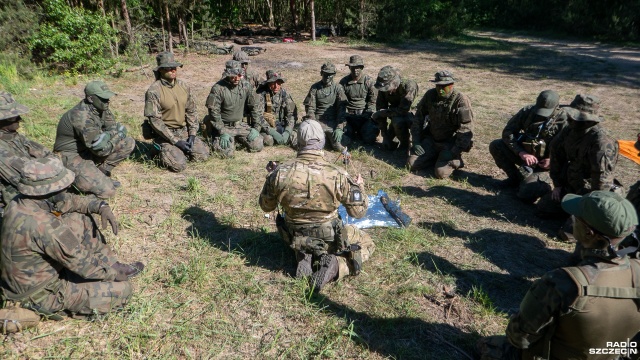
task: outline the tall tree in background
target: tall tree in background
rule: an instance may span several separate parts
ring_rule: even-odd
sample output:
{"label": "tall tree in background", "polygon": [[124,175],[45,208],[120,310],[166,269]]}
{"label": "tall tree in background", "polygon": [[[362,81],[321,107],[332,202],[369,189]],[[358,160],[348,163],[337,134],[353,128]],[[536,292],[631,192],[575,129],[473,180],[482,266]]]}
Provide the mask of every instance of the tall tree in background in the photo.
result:
{"label": "tall tree in background", "polygon": [[131,22],[127,5],[126,0],[120,0],[121,9],[122,15],[122,17],[125,23],[125,27],[129,42],[131,44],[135,41],[134,34],[132,28]]}

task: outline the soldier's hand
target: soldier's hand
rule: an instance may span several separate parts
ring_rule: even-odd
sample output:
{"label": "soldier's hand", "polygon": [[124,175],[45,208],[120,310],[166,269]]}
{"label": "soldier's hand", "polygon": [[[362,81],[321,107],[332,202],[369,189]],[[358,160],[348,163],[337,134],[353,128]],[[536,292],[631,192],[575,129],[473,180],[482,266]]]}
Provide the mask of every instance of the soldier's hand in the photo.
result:
{"label": "soldier's hand", "polygon": [[195,142],[196,136],[194,135],[190,135],[188,138],[187,143],[190,149],[192,150]]}
{"label": "soldier's hand", "polygon": [[338,128],[334,130],[333,135],[333,139],[335,143],[340,143],[342,139],[344,133],[345,132],[341,129]]}
{"label": "soldier's hand", "polygon": [[290,138],[290,134],[288,130],[287,132],[286,130],[281,134],[283,138],[283,144],[287,144]]}
{"label": "soldier's hand", "polygon": [[117,125],[116,129],[119,137],[123,139],[127,136],[128,132],[127,128],[122,124],[121,123],[117,123]]}
{"label": "soldier's hand", "polygon": [[247,136],[247,140],[248,142],[252,142],[259,136],[259,132],[254,128],[252,128]]}
{"label": "soldier's hand", "polygon": [[115,216],[109,206],[106,202],[102,202],[99,208],[98,213],[101,217],[102,228],[104,231],[109,223],[115,236],[118,234],[119,227]]}
{"label": "soldier's hand", "polygon": [[181,140],[175,143],[176,148],[177,147],[185,153],[190,153],[191,151],[190,147],[187,142],[188,141]]}
{"label": "soldier's hand", "polygon": [[274,128],[270,128],[268,132],[273,138],[276,144],[281,145],[285,144],[284,143],[284,139],[282,135]]}
{"label": "soldier's hand", "polygon": [[552,199],[559,202],[562,198],[562,189],[561,187],[558,187],[554,188],[551,195]]}
{"label": "soldier's hand", "polygon": [[550,158],[547,158],[540,160],[537,165],[539,166],[538,167],[544,170],[549,170],[550,166]]}
{"label": "soldier's hand", "polygon": [[525,165],[530,166],[536,165],[538,162],[537,158],[533,155],[527,153],[523,151],[519,153],[519,157],[524,161]]}
{"label": "soldier's hand", "polygon": [[421,145],[417,144],[416,144],[412,146],[414,153],[419,156],[420,156],[426,153],[424,149]]}
{"label": "soldier's hand", "polygon": [[230,146],[231,148],[231,136],[228,134],[221,134],[219,138],[219,145],[221,149],[228,149]]}
{"label": "soldier's hand", "polygon": [[358,174],[355,180],[356,184],[360,185],[364,185],[364,180],[362,176],[360,175],[362,174]]}

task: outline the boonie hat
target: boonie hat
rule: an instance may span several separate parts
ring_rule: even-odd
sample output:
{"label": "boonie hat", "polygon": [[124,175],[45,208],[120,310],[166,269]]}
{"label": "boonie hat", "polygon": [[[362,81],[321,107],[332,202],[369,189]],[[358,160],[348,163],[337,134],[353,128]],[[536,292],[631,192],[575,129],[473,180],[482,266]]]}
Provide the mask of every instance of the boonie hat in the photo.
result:
{"label": "boonie hat", "polygon": [[336,68],[334,64],[329,62],[325,63],[321,66],[321,72],[324,73],[331,74],[335,74],[336,72]]}
{"label": "boonie hat", "polygon": [[53,157],[48,158],[40,158],[27,161],[21,169],[21,178],[17,188],[20,193],[29,196],[41,196],[57,192],[70,186],[73,182],[75,178],[75,174],[69,170],[65,168],[60,159]]}
{"label": "boonie hat", "polygon": [[450,71],[444,70],[440,71],[439,71],[434,74],[434,80],[430,80],[430,82],[434,82],[437,85],[444,85],[453,84],[455,81],[455,79]]}
{"label": "boonie hat", "polygon": [[361,56],[359,55],[352,55],[349,60],[349,63],[345,64],[345,66],[353,67],[362,66],[364,67],[364,62]]}
{"label": "boonie hat", "polygon": [[10,93],[4,91],[0,91],[0,121],[3,120],[12,118],[28,113],[29,109],[25,106],[17,102]]}
{"label": "boonie hat", "polygon": [[590,226],[607,236],[614,237],[623,237],[629,235],[635,228],[638,223],[638,217],[635,209],[632,203],[618,194],[608,191],[595,191],[583,196],[572,194],[565,195],[561,203],[562,208],[568,213],[582,219]]}
{"label": "boonie hat", "polygon": [[166,51],[167,52],[162,52],[160,53],[156,56],[157,66],[153,71],[157,71],[161,68],[174,68],[181,67],[184,65],[180,63],[175,61],[174,55],[172,52]]}
{"label": "boonie hat", "polygon": [[273,70],[269,70],[266,72],[266,76],[267,78],[266,83],[270,83],[275,82],[279,80],[281,80],[283,83],[286,82],[286,78],[282,77],[281,74]]}
{"label": "boonie hat", "polygon": [[379,72],[376,82],[374,86],[380,91],[384,92],[388,91],[391,83],[398,75],[398,71],[388,65],[382,68]]}
{"label": "boonie hat", "polygon": [[243,69],[242,71],[241,63],[237,61],[233,60],[230,60],[225,63],[225,69],[223,73],[224,78],[225,77],[236,76],[242,74]]}
{"label": "boonie hat", "polygon": [[233,54],[233,60],[237,61],[241,63],[250,63],[249,56],[246,52],[242,51],[238,51]]}

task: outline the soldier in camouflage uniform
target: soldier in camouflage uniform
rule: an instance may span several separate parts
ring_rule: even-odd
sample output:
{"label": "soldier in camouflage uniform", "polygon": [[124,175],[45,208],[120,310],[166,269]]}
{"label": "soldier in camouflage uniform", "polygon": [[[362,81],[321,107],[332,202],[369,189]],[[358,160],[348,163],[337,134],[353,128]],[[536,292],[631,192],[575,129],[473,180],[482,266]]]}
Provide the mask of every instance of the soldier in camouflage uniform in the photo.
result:
{"label": "soldier in camouflage uniform", "polygon": [[347,99],[343,88],[338,84],[334,83],[334,77],[336,73],[336,69],[334,64],[327,62],[321,66],[321,72],[322,80],[312,85],[304,101],[306,116],[310,119],[317,120],[322,126],[328,139],[332,149],[341,152],[351,143],[351,139],[345,133],[346,120],[345,117],[345,108]]}
{"label": "soldier in camouflage uniform", "polygon": [[157,55],[157,66],[154,70],[156,81],[150,86],[145,95],[145,103],[144,114],[147,123],[153,131],[154,147],[159,153],[159,159],[162,165],[175,172],[180,172],[186,169],[187,161],[204,161],[208,159],[210,151],[206,144],[197,137],[199,126],[195,101],[191,93],[191,88],[183,81],[177,78],[177,68],[184,65],[175,61],[173,53],[169,52],[164,52]]}
{"label": "soldier in camouflage uniform", "polygon": [[53,150],[60,155],[65,166],[76,174],[74,185],[81,192],[94,194],[101,198],[110,198],[114,196],[119,183],[110,179],[111,173],[114,167],[128,157],[135,148],[135,142],[132,138],[127,136],[127,130],[124,125],[115,121],[113,113],[109,110],[109,100],[114,95],[103,81],[92,81],[85,86],[85,98],[62,116],[57,128],[56,137]]}
{"label": "soldier in camouflage uniform", "polygon": [[[416,97],[419,89],[415,81],[407,79],[402,79],[399,70],[389,66],[385,66],[379,71],[375,86],[379,90],[376,102],[376,111],[372,116],[372,118],[382,133],[383,141],[383,146],[388,150],[394,150],[397,148],[407,148],[409,145],[410,131],[413,115],[410,111],[412,104]],[[399,144],[393,143],[396,136],[399,142]],[[390,123],[386,120],[390,118]]]}
{"label": "soldier in camouflage uniform", "polygon": [[482,360],[505,359],[620,359],[613,355],[599,355],[590,353],[590,349],[608,348],[607,342],[627,342],[640,330],[640,313],[637,305],[640,298],[640,259],[631,259],[621,252],[615,250],[619,242],[638,225],[638,217],[631,203],[617,194],[606,191],[595,191],[583,196],[569,194],[562,199],[562,208],[577,218],[574,234],[583,247],[581,254],[582,260],[578,266],[561,268],[551,271],[533,283],[520,305],[519,312],[512,317],[506,329],[506,336],[493,336],[481,339],[476,348]]}
{"label": "soldier in camouflage uniform", "polygon": [[346,109],[346,133],[352,140],[359,136],[367,144],[375,144],[380,131],[378,127],[373,121],[371,117],[375,110],[376,103],[378,92],[375,86],[375,80],[369,76],[362,73],[364,66],[364,62],[361,56],[357,55],[353,55],[345,66],[348,66],[351,73],[340,80],[340,84],[343,88],[347,99]]}
{"label": "soldier in camouflage uniform", "polygon": [[[297,277],[311,276],[310,281],[315,290],[320,291],[328,282],[350,275],[357,275],[361,269],[362,263],[368,259],[375,249],[375,245],[367,233],[351,225],[344,226],[337,212],[338,207],[342,203],[351,217],[360,218],[366,215],[368,204],[368,198],[364,191],[364,182],[359,174],[356,179],[351,178],[344,170],[326,161],[323,157],[323,150],[325,143],[324,129],[316,120],[304,120],[298,130],[298,154],[296,159],[283,163],[268,174],[258,201],[263,211],[270,212],[281,206],[284,214],[276,216],[276,224],[279,232],[283,239],[295,252],[298,260]],[[313,263],[315,258],[315,273]]]}
{"label": "soldier in camouflage uniform", "polygon": [[569,125],[561,131],[551,142],[550,176],[554,186],[553,192],[542,197],[537,206],[538,216],[555,216],[565,214],[560,207],[560,200],[564,195],[569,193],[583,195],[595,190],[616,190],[613,174],[618,158],[618,143],[610,137],[600,123],[603,119],[597,115],[600,104],[599,99],[593,96],[578,94],[566,110]]}
{"label": "soldier in camouflage uniform", "polygon": [[540,93],[534,105],[529,105],[523,108],[509,120],[502,133],[502,139],[495,140],[489,144],[489,150],[497,166],[508,175],[506,186],[519,186],[517,196],[525,202],[532,203],[552,190],[550,178],[548,172],[550,165],[550,147],[548,146],[556,135],[567,125],[567,117],[563,109],[559,107],[559,96],[554,90],[545,90]]}
{"label": "soldier in camouflage uniform", "polygon": [[241,64],[242,70],[242,78],[248,82],[252,85],[254,89],[258,89],[258,88],[261,83],[258,74],[254,72],[249,70],[249,65],[251,62],[247,53],[243,51],[238,51],[233,54],[233,60],[237,61]]}
{"label": "soldier in camouflage uniform", "polygon": [[[83,317],[110,312],[125,305],[132,293],[132,286],[127,280],[141,271],[144,266],[139,262],[129,265],[119,263],[113,251],[106,245],[100,232],[94,227],[88,229],[82,234],[78,234],[76,228],[93,223],[89,220],[75,225],[68,224],[71,220],[60,214],[59,209],[47,199],[65,189],[74,181],[74,175],[56,158],[40,158],[27,161],[21,171],[22,176],[18,188],[20,194],[7,207],[4,218],[4,224],[1,234],[0,261],[0,286],[3,298],[37,310],[44,314],[51,314],[62,311]],[[87,197],[87,207],[92,199]]]}
{"label": "soldier in camouflage uniform", "polygon": [[413,171],[423,169],[435,164],[435,176],[440,179],[449,177],[454,170],[464,167],[461,157],[461,153],[470,151],[473,143],[472,121],[474,117],[468,97],[454,88],[454,78],[452,73],[448,71],[440,71],[435,74],[435,79],[430,81],[435,83],[436,87],[427,91],[417,106],[416,115],[411,128],[413,144],[407,166]]}
{"label": "soldier in camouflage uniform", "polygon": [[269,69],[266,73],[267,79],[261,88],[263,89],[258,95],[260,106],[264,111],[263,115],[265,120],[269,125],[268,133],[262,133],[265,146],[282,145],[289,145],[295,148],[297,145],[297,134],[294,130],[297,120],[297,112],[296,105],[292,97],[282,86],[287,80],[281,76],[281,74]]}
{"label": "soldier in camouflage uniform", "polygon": [[[240,63],[234,60],[230,60],[226,62],[222,80],[213,85],[206,101],[206,106],[208,110],[208,115],[205,119],[205,133],[212,141],[214,151],[225,158],[232,158],[235,153],[236,141],[251,152],[261,152],[264,146],[263,137],[259,135],[261,131],[269,133],[270,127],[264,120],[252,86],[246,81],[242,81],[242,69]],[[245,106],[251,114],[252,124],[242,122]]]}

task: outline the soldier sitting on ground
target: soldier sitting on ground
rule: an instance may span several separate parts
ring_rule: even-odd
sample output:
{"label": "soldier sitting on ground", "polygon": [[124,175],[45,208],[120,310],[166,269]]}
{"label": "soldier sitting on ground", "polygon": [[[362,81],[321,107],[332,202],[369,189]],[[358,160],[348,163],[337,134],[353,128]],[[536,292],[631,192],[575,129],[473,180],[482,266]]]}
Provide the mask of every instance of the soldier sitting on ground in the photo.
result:
{"label": "soldier sitting on ground", "polygon": [[364,181],[360,175],[354,180],[344,170],[326,161],[323,156],[325,141],[324,131],[319,123],[313,120],[304,120],[298,129],[298,153],[296,159],[281,164],[267,176],[258,202],[264,212],[270,212],[281,206],[285,214],[276,217],[276,226],[284,241],[295,251],[298,261],[296,277],[310,276],[311,285],[319,292],[328,282],[350,275],[358,275],[363,262],[368,260],[376,247],[368,234],[352,225],[344,226],[337,212],[338,207],[342,203],[351,217],[360,218],[366,215],[368,204],[368,198],[364,191]]}
{"label": "soldier sitting on ground", "polygon": [[343,88],[347,99],[347,103],[345,108],[347,125],[345,133],[352,139],[361,138],[364,143],[369,144],[375,144],[380,131],[378,127],[373,121],[371,117],[375,110],[376,103],[378,92],[375,86],[375,80],[363,73],[364,62],[361,56],[357,55],[353,55],[345,66],[348,66],[351,73],[340,80],[340,84]]}
{"label": "soldier sitting on ground", "polygon": [[109,108],[110,99],[115,95],[103,81],[92,81],[84,88],[85,98],[62,116],[57,128],[56,137],[53,150],[60,155],[65,166],[76,174],[74,185],[81,192],[94,194],[101,198],[110,198],[114,196],[120,183],[110,179],[113,168],[129,156],[135,147],[135,142],[132,138],[127,136],[127,129],[123,124],[116,122],[113,114]]}
{"label": "soldier sitting on ground", "polygon": [[567,124],[567,118],[563,108],[559,108],[559,96],[554,90],[545,90],[539,94],[535,104],[524,107],[508,121],[502,133],[502,139],[495,140],[489,144],[489,150],[497,166],[508,175],[506,186],[519,186],[517,197],[526,202],[532,203],[551,191],[551,181],[548,173],[550,165],[550,149],[549,145],[553,139]]}
{"label": "soldier sitting on ground", "polygon": [[292,97],[282,86],[286,80],[281,74],[269,69],[266,73],[267,79],[260,88],[263,90],[258,93],[260,106],[264,111],[263,115],[265,120],[269,125],[268,133],[261,133],[264,139],[265,146],[282,145],[290,145],[293,147],[297,147],[297,134],[294,130],[297,120],[297,110],[296,105]]}

